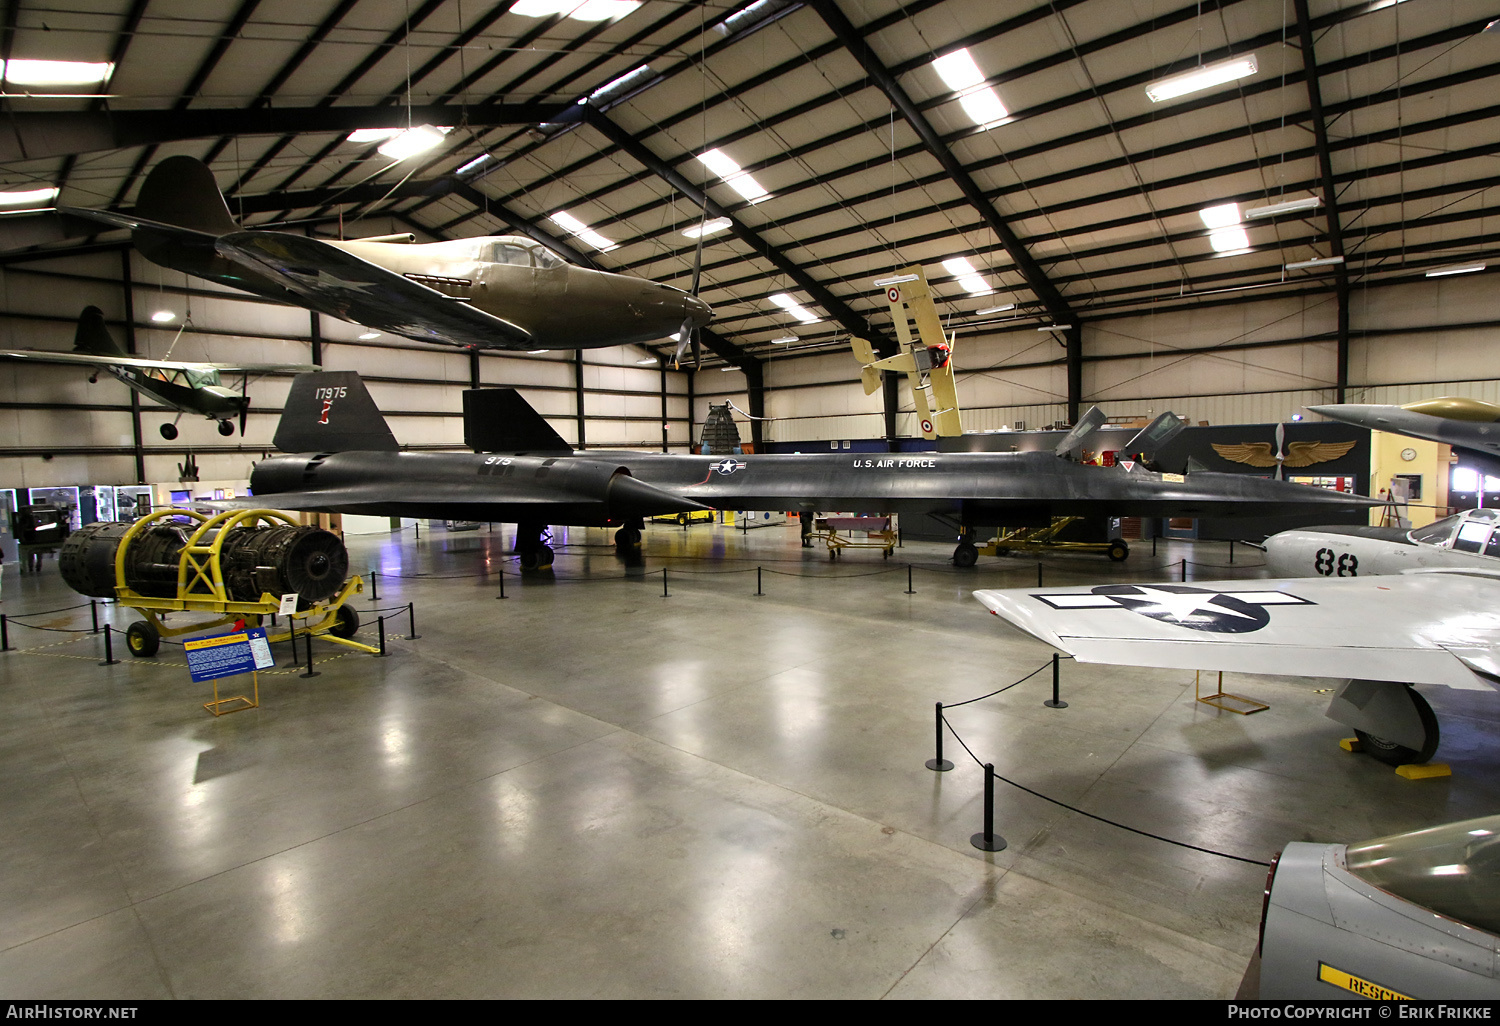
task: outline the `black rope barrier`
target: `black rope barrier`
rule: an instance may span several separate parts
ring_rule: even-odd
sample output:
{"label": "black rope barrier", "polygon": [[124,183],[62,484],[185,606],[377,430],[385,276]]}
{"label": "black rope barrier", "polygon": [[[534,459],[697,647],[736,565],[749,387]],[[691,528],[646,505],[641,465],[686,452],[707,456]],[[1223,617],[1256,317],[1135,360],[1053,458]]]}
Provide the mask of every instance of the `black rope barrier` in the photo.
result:
{"label": "black rope barrier", "polygon": [[992,765],[983,763],[944,717],[944,724],[974,761],[994,777],[1023,792],[1083,816],[1132,833],[1176,846],[1227,859],[1269,868],[1270,862],[1231,854],[1173,839],[1124,824],[1084,810],[1029,788],[994,771]]}
{"label": "black rope barrier", "polygon": [[76,605],[49,610],[21,613],[11,613],[7,614],[10,619],[14,620],[20,617],[29,617],[38,616],[84,608],[93,605],[92,601],[89,603],[81,603]]}

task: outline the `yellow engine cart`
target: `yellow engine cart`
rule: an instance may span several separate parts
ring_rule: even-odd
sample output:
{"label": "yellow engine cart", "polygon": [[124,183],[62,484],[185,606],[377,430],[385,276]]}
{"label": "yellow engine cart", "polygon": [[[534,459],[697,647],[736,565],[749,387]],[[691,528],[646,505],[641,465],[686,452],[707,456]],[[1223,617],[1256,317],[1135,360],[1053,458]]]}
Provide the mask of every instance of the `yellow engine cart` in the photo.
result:
{"label": "yellow engine cart", "polygon": [[[133,656],[146,657],[156,654],[162,637],[173,638],[245,620],[253,625],[280,609],[280,597],[264,592],[258,601],[238,601],[230,599],[219,560],[222,543],[233,528],[281,524],[297,527],[298,523],[285,514],[269,510],[230,511],[211,516],[190,510],[166,509],[151,513],[135,522],[121,539],[115,555],[115,587],[117,603],[140,612],[146,619],[133,622],[126,630],[127,646]],[[169,598],[140,595],[126,584],[126,557],[131,541],[148,528],[175,518],[187,518],[197,522],[180,554],[176,596]],[[360,623],[356,609],[345,604],[352,595],[362,592],[362,578],[353,575],[333,598],[298,610],[296,617],[306,621],[298,633],[324,636],[330,641],[373,654],[379,649],[351,640]],[[218,615],[176,629],[164,625],[160,613],[191,611]],[[291,637],[291,627],[279,632],[268,632],[268,642],[286,641]]]}
{"label": "yellow engine cart", "polygon": [[[889,558],[897,542],[897,532],[892,527],[892,518],[888,516],[831,516],[815,519],[815,525],[828,549],[831,560],[837,559],[841,550],[847,548],[881,548],[883,558]],[[855,537],[855,532],[864,532],[865,536],[862,540]],[[841,531],[849,532],[848,536],[840,535]]]}
{"label": "yellow engine cart", "polygon": [[1054,517],[1049,525],[1015,529],[1002,533],[991,542],[978,548],[981,553],[996,556],[1019,552],[1053,551],[1104,554],[1112,561],[1124,561],[1130,550],[1125,541],[1118,538],[1105,542],[1064,541],[1057,538],[1069,526],[1082,518],[1074,516]]}

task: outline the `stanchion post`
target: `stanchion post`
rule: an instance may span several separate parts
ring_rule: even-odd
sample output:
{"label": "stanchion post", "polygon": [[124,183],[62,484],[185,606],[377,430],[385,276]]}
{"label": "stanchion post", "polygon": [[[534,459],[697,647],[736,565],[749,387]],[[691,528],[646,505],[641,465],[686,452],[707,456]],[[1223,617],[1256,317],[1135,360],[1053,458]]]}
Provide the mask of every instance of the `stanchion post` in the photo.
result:
{"label": "stanchion post", "polygon": [[378,591],[378,572],[372,569],[369,572],[371,583],[371,603],[374,604],[379,600]]}
{"label": "stanchion post", "polygon": [[667,568],[663,567],[663,597],[668,597],[668,591]]}
{"label": "stanchion post", "polygon": [[1186,581],[1186,567],[1187,561],[1184,557],[1180,562],[1180,580],[1184,582]]}
{"label": "stanchion post", "polygon": [[92,621],[92,633],[96,634],[99,633],[99,624],[97,607],[97,603],[91,600],[90,605]]}
{"label": "stanchion post", "polygon": [[499,592],[498,599],[503,599],[507,598],[505,591],[504,577],[505,577],[503,570],[499,574]]}
{"label": "stanchion post", "polygon": [[1234,539],[1229,539],[1229,561],[1232,565],[1234,561]]}
{"label": "stanchion post", "polygon": [[1152,553],[1153,559],[1157,554],[1157,538],[1154,534],[1151,540],[1152,540]]}
{"label": "stanchion post", "polygon": [[409,622],[409,631],[408,640],[417,640],[420,636],[415,633],[414,608],[414,602],[408,604]]}
{"label": "stanchion post", "polygon": [[985,764],[984,821],[984,830],[971,836],[971,842],[975,847],[987,852],[1003,851],[1008,845],[1004,838],[994,832],[993,821],[994,769],[992,764]]}
{"label": "stanchion post", "polygon": [[289,615],[289,629],[292,652],[292,662],[295,666],[299,661],[297,639],[296,619],[294,615]]}
{"label": "stanchion post", "polygon": [[914,594],[913,581],[913,566],[909,563],[907,568],[908,570],[908,587],[906,593],[909,594]]}
{"label": "stanchion post", "polygon": [[379,616],[377,620],[378,627],[379,647],[378,657],[387,657],[386,644],[386,639],[384,625],[384,616]]}
{"label": "stanchion post", "polygon": [[1042,704],[1047,708],[1062,709],[1069,707],[1067,703],[1059,698],[1060,674],[1060,656],[1055,651],[1052,656],[1052,698]]}
{"label": "stanchion post", "polygon": [[756,595],[759,596],[763,595],[762,588],[762,568],[757,565],[757,590]]}
{"label": "stanchion post", "polygon": [[11,650],[8,641],[8,624],[6,616],[0,613],[0,651],[4,651]]}
{"label": "stanchion post", "polygon": [[1039,588],[1043,587],[1043,564],[1039,561],[1037,565],[1037,587]]}
{"label": "stanchion post", "polygon": [[314,670],[313,665],[312,642],[313,635],[309,631],[304,631],[304,645],[306,653],[307,667],[307,671],[299,675],[302,678],[309,678],[320,675],[320,671]]}
{"label": "stanchion post", "polygon": [[105,660],[98,665],[114,665],[117,661],[113,658],[112,649],[112,641],[111,639],[112,631],[107,623],[104,628],[105,648]]}
{"label": "stanchion post", "polygon": [[936,706],[936,737],[935,758],[927,761],[924,765],[929,769],[938,772],[945,772],[953,769],[955,764],[943,758],[943,730],[944,726],[943,705],[940,701]]}

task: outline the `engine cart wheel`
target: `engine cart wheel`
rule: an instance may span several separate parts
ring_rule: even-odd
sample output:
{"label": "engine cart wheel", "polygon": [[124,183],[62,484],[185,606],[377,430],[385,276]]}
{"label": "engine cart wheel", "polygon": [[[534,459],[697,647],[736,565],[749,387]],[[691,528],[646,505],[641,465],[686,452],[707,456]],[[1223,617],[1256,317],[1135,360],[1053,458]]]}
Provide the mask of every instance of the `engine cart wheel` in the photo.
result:
{"label": "engine cart wheel", "polygon": [[130,624],[126,632],[127,646],[133,656],[142,658],[154,656],[158,651],[160,643],[160,633],[149,621],[139,620]]}

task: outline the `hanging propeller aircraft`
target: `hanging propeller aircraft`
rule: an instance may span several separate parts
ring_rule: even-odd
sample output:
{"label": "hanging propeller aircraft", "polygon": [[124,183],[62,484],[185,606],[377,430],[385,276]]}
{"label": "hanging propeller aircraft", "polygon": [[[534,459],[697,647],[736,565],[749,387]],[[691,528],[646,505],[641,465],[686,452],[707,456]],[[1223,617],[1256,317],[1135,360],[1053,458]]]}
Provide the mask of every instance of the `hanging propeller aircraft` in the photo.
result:
{"label": "hanging propeller aircraft", "polygon": [[[217,421],[220,435],[233,435],[236,421],[243,436],[250,401],[244,388],[249,376],[276,372],[300,373],[320,370],[317,364],[223,364],[144,359],[130,356],[110,335],[100,308],[90,305],[79,315],[73,352],[21,349],[0,351],[0,359],[45,363],[93,366],[92,383],[101,371],[109,373],[135,391],[160,404],[183,413],[198,414]],[[243,375],[241,391],[237,392],[223,385],[222,374]],[[160,435],[169,440],[177,438],[176,420],[160,426]]]}
{"label": "hanging propeller aircraft", "polygon": [[687,333],[708,323],[713,313],[696,295],[639,278],[575,266],[530,239],[516,236],[485,237],[420,244],[410,235],[333,242],[280,231],[244,230],[234,221],[209,168],[197,159],[179,154],[161,161],[144,181],[133,214],[60,207],[64,213],[131,230],[136,248],[154,263],[249,292],[418,341],[481,349],[518,350],[595,348],[647,342]]}

